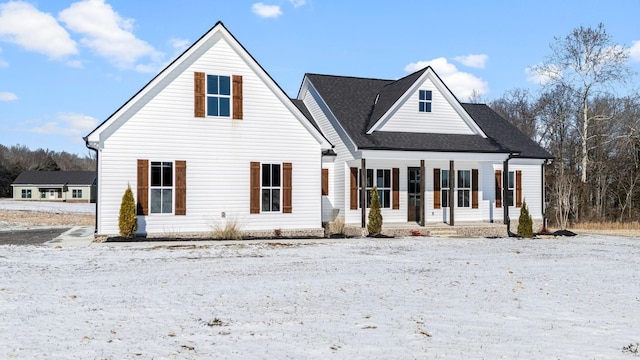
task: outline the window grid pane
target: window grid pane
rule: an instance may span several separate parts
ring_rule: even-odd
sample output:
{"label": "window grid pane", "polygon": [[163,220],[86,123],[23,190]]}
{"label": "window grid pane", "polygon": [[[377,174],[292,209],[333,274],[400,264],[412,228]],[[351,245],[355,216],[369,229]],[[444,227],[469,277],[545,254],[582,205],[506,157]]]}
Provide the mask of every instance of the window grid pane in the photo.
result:
{"label": "window grid pane", "polygon": [[230,117],[231,107],[231,79],[229,76],[207,75],[207,116],[213,116]]}
{"label": "window grid pane", "polygon": [[[367,169],[366,196],[366,205],[369,209],[371,202],[371,191],[375,186],[377,189],[381,208],[391,208],[391,169]],[[360,181],[360,171],[358,171],[357,181],[358,187],[358,205],[360,208],[361,201],[360,203],[362,188]]]}
{"label": "window grid pane", "polygon": [[267,212],[276,212],[280,211],[281,183],[281,164],[262,164],[262,188],[261,193],[262,211]]}

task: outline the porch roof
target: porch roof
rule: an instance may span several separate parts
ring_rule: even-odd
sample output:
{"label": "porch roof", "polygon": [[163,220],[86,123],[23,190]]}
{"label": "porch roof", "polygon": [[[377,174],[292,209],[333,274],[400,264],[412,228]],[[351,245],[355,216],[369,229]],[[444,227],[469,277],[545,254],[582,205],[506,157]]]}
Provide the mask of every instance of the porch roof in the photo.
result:
{"label": "porch roof", "polygon": [[468,113],[488,137],[473,135],[377,131],[367,135],[367,132],[376,119],[393,105],[395,100],[411,86],[420,71],[396,81],[392,80],[314,74],[305,74],[319,93],[349,136],[359,149],[443,152],[508,153],[515,153],[524,158],[552,158],[549,153],[484,104],[461,104]]}

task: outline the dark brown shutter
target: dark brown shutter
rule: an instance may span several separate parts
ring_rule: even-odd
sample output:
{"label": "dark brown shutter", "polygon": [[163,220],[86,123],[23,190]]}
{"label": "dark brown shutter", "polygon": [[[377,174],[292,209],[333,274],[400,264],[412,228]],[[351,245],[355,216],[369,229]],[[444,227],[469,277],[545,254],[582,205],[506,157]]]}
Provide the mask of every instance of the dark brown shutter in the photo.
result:
{"label": "dark brown shutter", "polygon": [[478,192],[478,169],[472,169],[472,207],[473,209],[477,209],[479,205]]}
{"label": "dark brown shutter", "polygon": [[256,214],[260,213],[260,197],[260,162],[251,162],[250,165],[250,214]]}
{"label": "dark brown shutter", "polygon": [[433,173],[433,180],[434,184],[433,188],[434,198],[434,209],[440,209],[441,207],[441,183],[440,179],[441,175],[440,173],[440,169],[436,168]]}
{"label": "dark brown shutter", "polygon": [[149,164],[148,160],[144,160],[138,159],[137,162],[137,215],[148,215],[148,209],[149,183],[148,179],[149,169]]}
{"label": "dark brown shutter", "polygon": [[176,175],[176,181],[175,210],[175,215],[186,215],[186,161],[181,160],[179,161],[175,161]]}
{"label": "dark brown shutter", "polygon": [[393,168],[392,171],[392,209],[399,209],[400,207],[399,181],[399,168]]}
{"label": "dark brown shutter", "polygon": [[194,116],[204,118],[205,116],[205,102],[206,98],[205,93],[205,73],[201,72],[194,72]]}
{"label": "dark brown shutter", "polygon": [[358,187],[357,180],[358,168],[354,167],[350,167],[350,209],[353,210],[357,210],[358,208]]}
{"label": "dark brown shutter", "polygon": [[324,168],[323,168],[321,172],[321,181],[322,185],[321,186],[322,188],[321,193],[324,197],[325,196],[329,195],[329,170]]}
{"label": "dark brown shutter", "polygon": [[283,178],[282,183],[283,181],[283,213],[292,213],[292,163],[283,163],[283,170],[282,174]]}
{"label": "dark brown shutter", "polygon": [[495,173],[495,200],[496,208],[501,208],[502,206],[502,171],[500,170],[496,170]]}
{"label": "dark brown shutter", "polygon": [[516,187],[515,191],[516,199],[516,207],[521,207],[522,205],[522,171],[518,170],[517,172],[516,170]]}
{"label": "dark brown shutter", "polygon": [[233,85],[232,86],[233,115],[233,119],[243,119],[243,83],[241,75],[233,75],[232,80]]}

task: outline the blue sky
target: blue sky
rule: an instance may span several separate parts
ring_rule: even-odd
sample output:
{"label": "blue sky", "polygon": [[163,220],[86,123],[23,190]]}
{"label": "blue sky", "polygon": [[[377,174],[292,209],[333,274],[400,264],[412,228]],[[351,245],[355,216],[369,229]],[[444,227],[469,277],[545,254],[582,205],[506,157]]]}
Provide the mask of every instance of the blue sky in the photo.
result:
{"label": "blue sky", "polygon": [[[629,49],[629,65],[640,74],[640,1],[634,0],[605,2],[588,0],[488,1],[394,1],[264,0],[258,1],[226,0],[136,1],[127,0],[31,1],[0,1],[0,144],[25,146],[88,155],[82,138],[130,98],[166,65],[220,20],[291,97],[296,97],[304,73],[314,73],[396,79],[430,63],[461,101],[475,89],[487,102],[514,88],[539,89],[525,69],[543,61],[550,53],[549,44],[579,26],[595,26],[601,21],[614,41]],[[639,76],[635,74],[623,92],[638,84]]]}

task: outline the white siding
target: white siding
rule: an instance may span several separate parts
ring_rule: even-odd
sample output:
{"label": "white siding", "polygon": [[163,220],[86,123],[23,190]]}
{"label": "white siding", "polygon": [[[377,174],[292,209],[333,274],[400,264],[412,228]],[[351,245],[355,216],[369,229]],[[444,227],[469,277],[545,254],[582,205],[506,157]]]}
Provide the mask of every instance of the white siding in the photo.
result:
{"label": "white siding", "polygon": [[335,205],[336,201],[335,194],[336,190],[335,185],[335,181],[333,175],[334,171],[334,163],[329,161],[323,161],[322,168],[328,170],[328,195],[322,197],[322,221],[325,222],[333,221],[339,213],[339,209]]}
{"label": "white siding", "polygon": [[[410,95],[406,100],[378,131],[394,131],[405,132],[428,133],[465,134],[474,134],[474,132],[455,110],[452,106],[429,78],[426,78],[423,84]],[[419,90],[432,90],[432,112],[419,112]]]}
{"label": "white siding", "polygon": [[[530,214],[534,220],[541,220],[543,216],[542,191],[542,176],[541,161],[537,160],[523,161],[514,160],[509,161],[509,171],[522,171],[522,198],[527,204]],[[492,204],[493,220],[502,223],[504,214],[503,208],[495,208],[495,170],[503,170],[503,163],[498,164],[489,164],[485,166],[485,184],[484,188],[486,199]],[[517,223],[521,209],[519,207],[509,206],[509,214],[512,224]],[[484,220],[491,220],[488,216]],[[539,161],[539,165],[534,163]],[[503,198],[503,206],[505,205]]]}
{"label": "white siding", "polygon": [[[213,223],[223,223],[222,212],[229,219],[237,219],[242,230],[301,229],[319,228],[321,224],[321,206],[320,185],[321,151],[319,143],[251,68],[224,39],[220,38],[214,45],[188,67],[108,137],[99,156],[99,234],[118,234],[118,213],[121,199],[128,183],[136,194],[137,159],[156,161],[186,160],[187,203],[186,216],[162,215],[154,214],[138,218],[142,232],[160,234],[211,231]],[[193,112],[194,72],[243,76],[243,119],[219,118],[195,118]],[[272,213],[249,214],[250,166],[251,161],[271,163],[292,162],[292,214]]]}
{"label": "white siding", "polygon": [[[329,173],[330,183],[334,185],[330,190],[332,204],[335,211],[333,215],[339,217],[344,217],[345,201],[345,196],[349,195],[348,169],[345,171],[344,163],[354,159],[353,153],[355,149],[346,135],[312,86],[308,90],[302,97],[303,101],[319,126],[323,133],[331,143],[335,146],[334,150],[337,155],[332,161],[333,171]],[[345,175],[347,176],[346,191],[345,190]]]}

